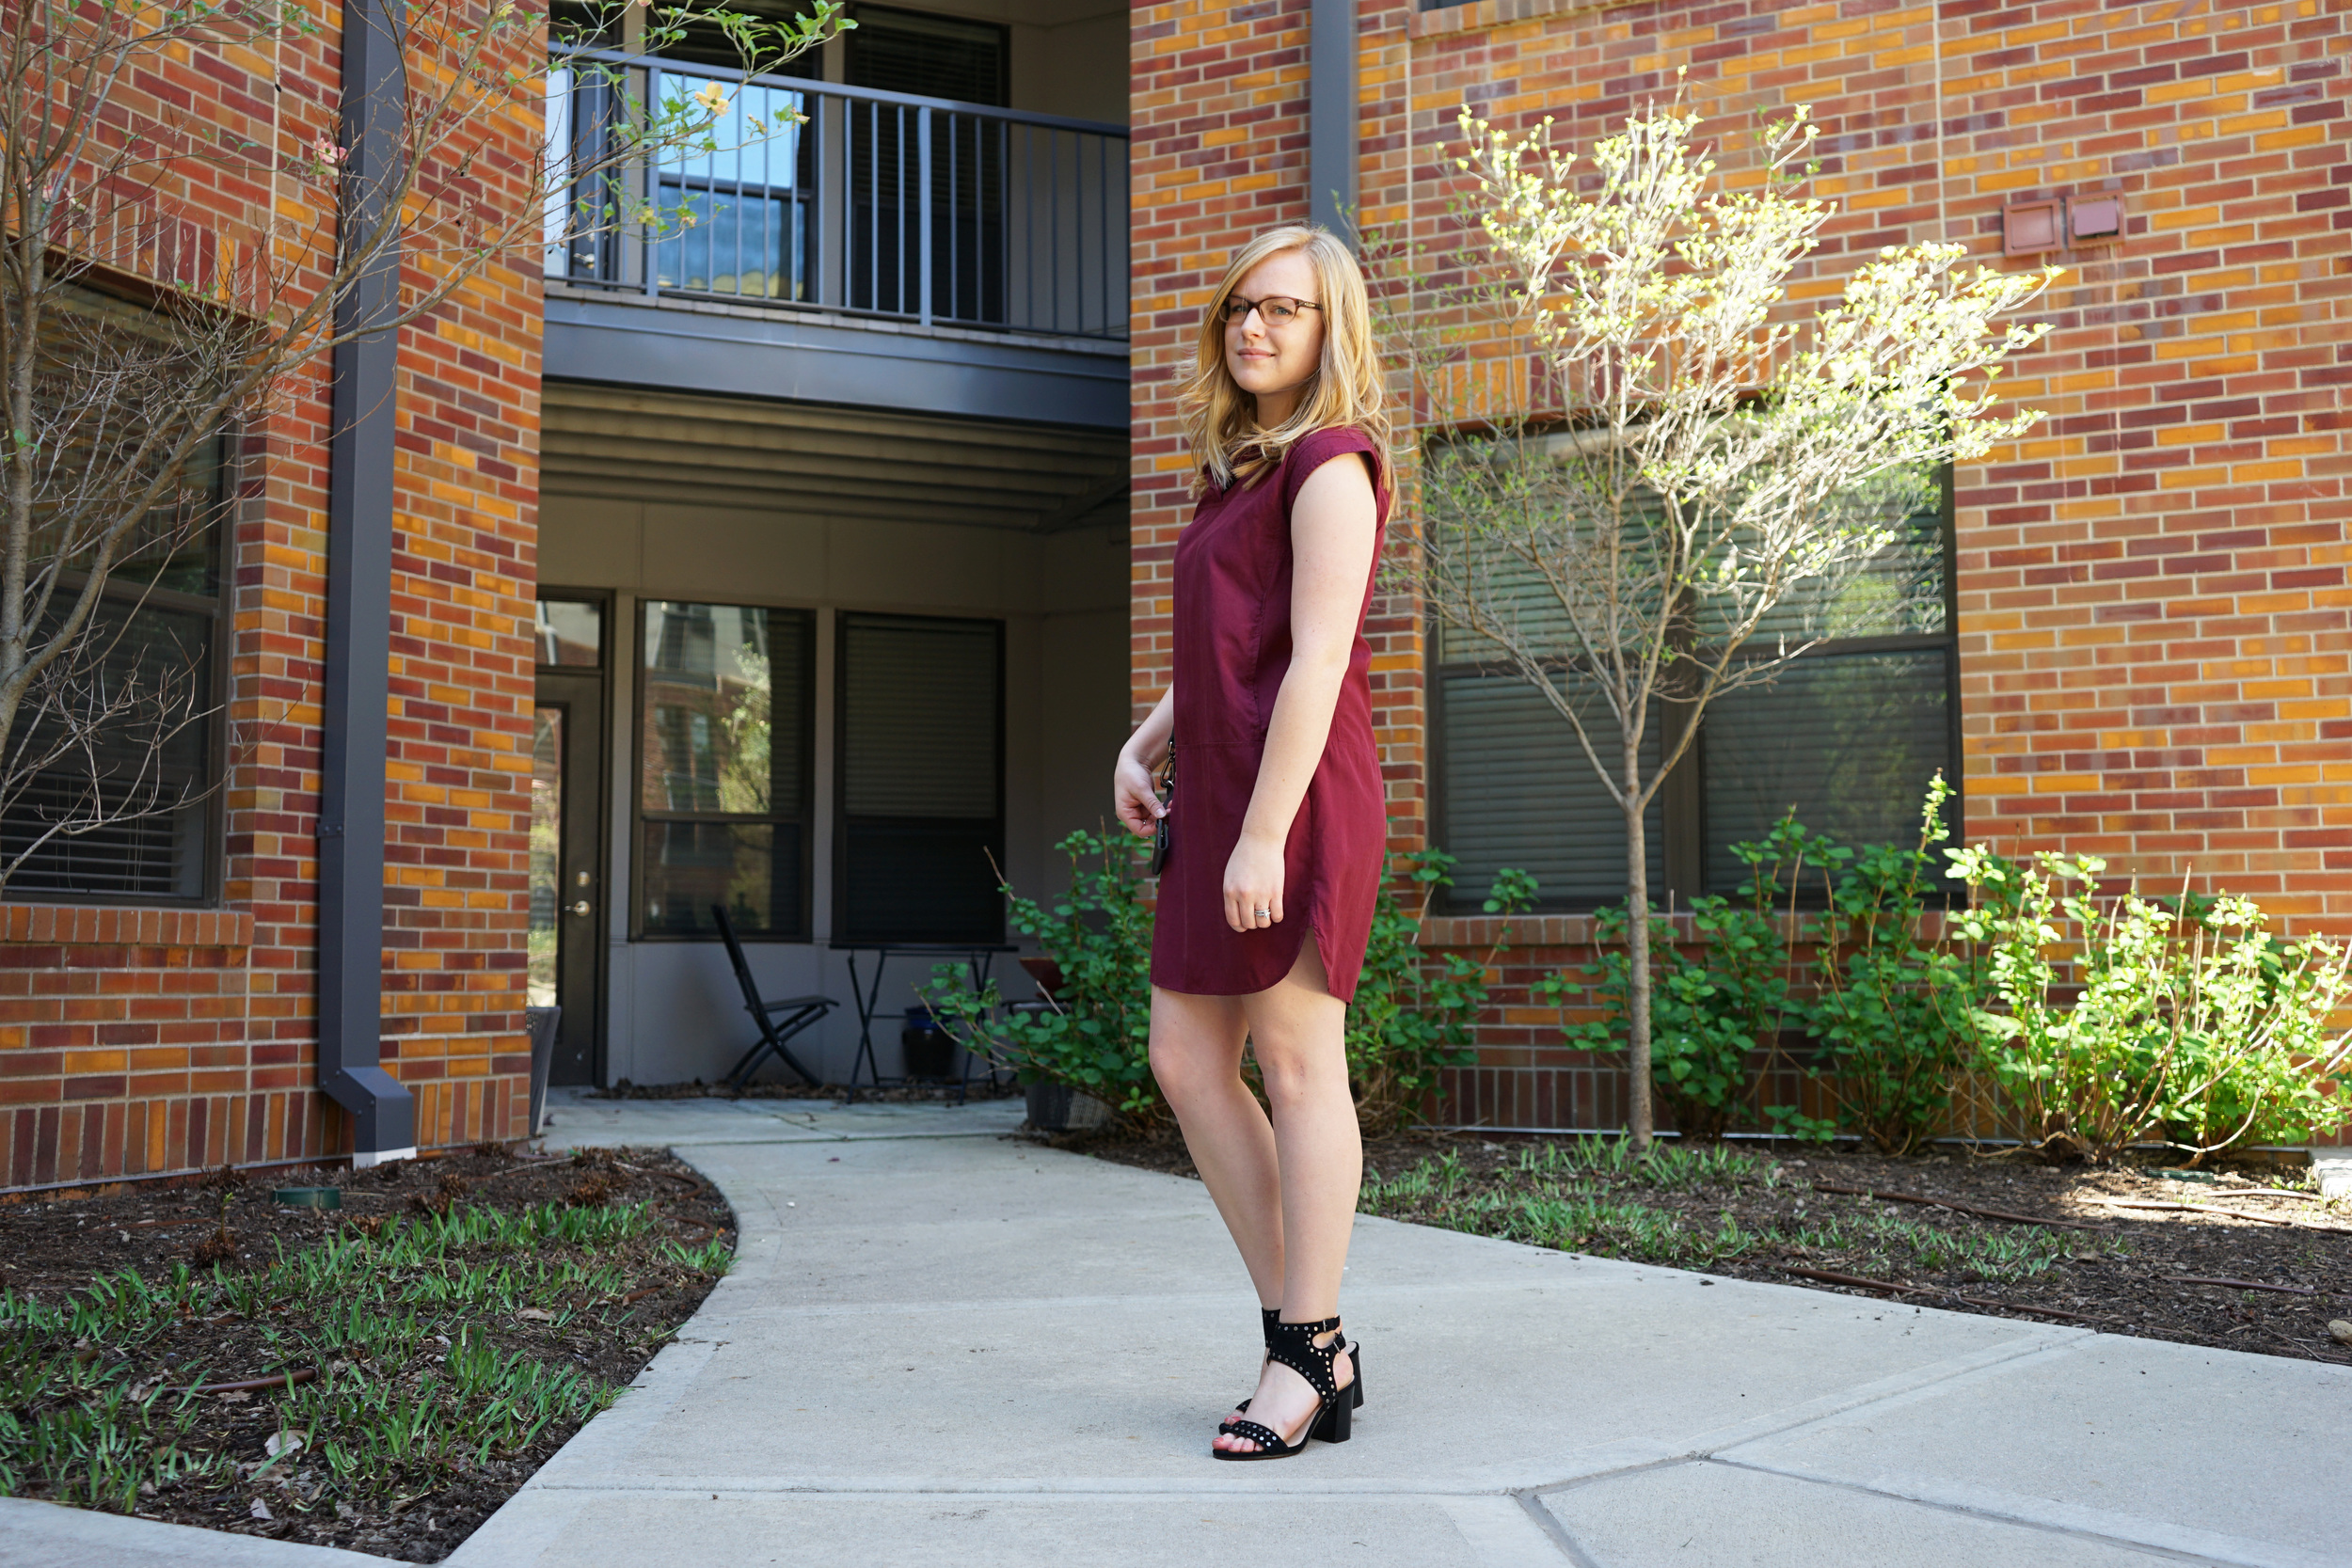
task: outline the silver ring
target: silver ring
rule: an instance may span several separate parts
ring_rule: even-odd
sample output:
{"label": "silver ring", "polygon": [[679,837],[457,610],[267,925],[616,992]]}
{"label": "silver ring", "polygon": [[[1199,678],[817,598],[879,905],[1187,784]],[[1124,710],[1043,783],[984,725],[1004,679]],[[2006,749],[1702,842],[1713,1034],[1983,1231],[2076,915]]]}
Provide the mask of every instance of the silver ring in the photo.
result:
{"label": "silver ring", "polygon": [[1264,908],[1258,908],[1253,911],[1254,915],[1259,918],[1270,918],[1270,909]]}

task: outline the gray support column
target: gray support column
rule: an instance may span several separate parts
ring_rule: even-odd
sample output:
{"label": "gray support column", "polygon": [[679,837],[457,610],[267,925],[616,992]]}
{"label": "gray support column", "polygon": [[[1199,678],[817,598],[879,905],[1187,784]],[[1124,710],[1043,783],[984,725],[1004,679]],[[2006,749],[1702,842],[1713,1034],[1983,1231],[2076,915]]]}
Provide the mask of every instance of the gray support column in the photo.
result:
{"label": "gray support column", "polygon": [[1310,47],[1310,167],[1311,220],[1345,239],[1355,248],[1359,182],[1359,141],[1357,0],[1311,0]]}
{"label": "gray support column", "polygon": [[[382,970],[397,329],[356,339],[332,351],[326,647],[318,846],[319,889],[318,1021],[321,1086],[352,1115],[356,1129],[354,1164],[371,1165],[415,1155],[414,1098],[381,1064]],[[389,217],[384,195],[400,153],[403,87],[401,0],[346,0],[342,45],[343,143],[349,153],[337,244],[345,249],[367,245]],[[336,307],[338,333],[361,329],[396,309],[401,250],[388,245]]]}

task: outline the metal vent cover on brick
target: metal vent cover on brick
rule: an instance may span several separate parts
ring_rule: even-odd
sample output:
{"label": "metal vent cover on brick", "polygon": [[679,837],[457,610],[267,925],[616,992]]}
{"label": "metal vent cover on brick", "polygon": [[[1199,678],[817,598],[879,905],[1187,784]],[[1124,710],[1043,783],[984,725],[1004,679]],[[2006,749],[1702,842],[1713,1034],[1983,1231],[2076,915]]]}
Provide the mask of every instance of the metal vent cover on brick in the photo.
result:
{"label": "metal vent cover on brick", "polygon": [[747,399],[707,398],[549,381],[544,388],[541,486],[544,494],[660,501],[687,500],[818,516],[867,516],[905,522],[938,522],[1044,533],[1124,521],[1129,441],[1126,432],[902,415],[884,411]]}

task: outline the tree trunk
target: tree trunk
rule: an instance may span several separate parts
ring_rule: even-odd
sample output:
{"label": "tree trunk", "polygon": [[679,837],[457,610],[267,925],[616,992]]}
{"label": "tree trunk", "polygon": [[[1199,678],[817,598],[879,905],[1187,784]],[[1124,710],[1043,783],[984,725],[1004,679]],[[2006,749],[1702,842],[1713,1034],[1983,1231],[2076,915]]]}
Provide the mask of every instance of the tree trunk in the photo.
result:
{"label": "tree trunk", "polygon": [[1651,1061],[1651,983],[1648,897],[1644,815],[1634,784],[1639,779],[1637,759],[1629,754],[1627,765],[1628,923],[1629,959],[1627,1009],[1629,1031],[1629,1133],[1633,1153],[1639,1157],[1649,1152],[1654,1133]]}

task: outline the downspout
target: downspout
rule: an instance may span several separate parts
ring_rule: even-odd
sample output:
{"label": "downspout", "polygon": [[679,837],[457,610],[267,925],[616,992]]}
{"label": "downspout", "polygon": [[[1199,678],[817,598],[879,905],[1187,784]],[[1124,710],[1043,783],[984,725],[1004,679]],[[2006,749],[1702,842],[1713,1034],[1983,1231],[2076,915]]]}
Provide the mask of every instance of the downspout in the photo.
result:
{"label": "downspout", "polygon": [[[414,1097],[380,1064],[391,557],[394,519],[394,427],[398,332],[393,329],[352,339],[332,350],[325,676],[319,820],[318,1008],[320,1085],[354,1119],[354,1166],[370,1166],[415,1156]],[[399,216],[386,209],[385,186],[395,177],[402,138],[401,0],[345,0],[342,46],[344,196],[337,220],[339,245]],[[388,245],[337,304],[335,326],[340,337],[395,311],[402,251]]]}
{"label": "downspout", "polygon": [[1352,249],[1358,248],[1359,162],[1358,47],[1358,0],[1311,0],[1310,29],[1309,139],[1311,221],[1341,236]]}

